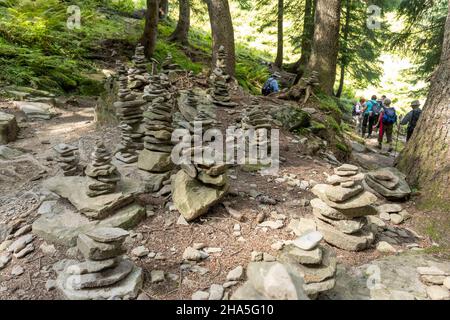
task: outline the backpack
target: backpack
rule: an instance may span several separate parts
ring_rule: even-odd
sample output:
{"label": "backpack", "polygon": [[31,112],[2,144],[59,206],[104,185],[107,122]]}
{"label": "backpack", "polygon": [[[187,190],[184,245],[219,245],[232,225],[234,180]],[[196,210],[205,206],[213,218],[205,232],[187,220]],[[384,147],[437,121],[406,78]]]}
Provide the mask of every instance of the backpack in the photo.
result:
{"label": "backpack", "polygon": [[415,128],[416,125],[418,121],[422,111],[421,109],[416,109],[412,111],[412,114],[411,119],[409,125],[411,128]]}
{"label": "backpack", "polygon": [[383,123],[388,124],[392,124],[396,122],[397,121],[397,117],[395,109],[391,107],[392,108],[385,108],[384,111],[383,120],[382,118]]}
{"label": "backpack", "polygon": [[269,78],[265,83],[262,88],[262,95],[266,96],[270,94],[272,92],[272,88],[271,84],[272,78]]}
{"label": "backpack", "polygon": [[383,107],[381,101],[376,101],[378,102],[374,102],[373,105],[372,110],[376,116],[377,115],[380,114],[381,111]]}

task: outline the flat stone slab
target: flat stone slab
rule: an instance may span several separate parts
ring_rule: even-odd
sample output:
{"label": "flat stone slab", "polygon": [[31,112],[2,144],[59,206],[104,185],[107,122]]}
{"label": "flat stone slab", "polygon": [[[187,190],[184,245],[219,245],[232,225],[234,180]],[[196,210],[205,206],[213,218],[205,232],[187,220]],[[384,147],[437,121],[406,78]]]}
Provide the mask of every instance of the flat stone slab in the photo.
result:
{"label": "flat stone slab", "polygon": [[96,197],[89,197],[86,193],[88,190],[88,178],[76,176],[57,176],[44,181],[43,186],[50,191],[51,191],[66,199],[82,213],[91,218],[98,219],[104,218],[116,210],[134,201],[134,190],[129,188],[136,185],[132,182],[128,183],[127,179],[123,179],[118,189],[123,191]]}
{"label": "flat stone slab", "polygon": [[299,263],[302,264],[320,264],[322,260],[322,248],[318,247],[312,250],[306,251],[308,250],[303,250],[293,245],[287,245],[289,246],[285,246],[282,250],[284,251]]}
{"label": "flat stone slab", "polygon": [[83,234],[98,227],[114,227],[128,229],[135,227],[141,221],[145,218],[145,208],[137,204],[132,204],[118,210],[107,218],[103,220],[91,220],[85,216],[65,208],[57,207],[50,213],[44,214],[35,221],[32,226],[32,232],[48,242],[59,244],[66,246],[72,246],[76,245],[76,241],[79,234]]}
{"label": "flat stone slab", "polygon": [[96,288],[109,286],[125,278],[132,270],[134,265],[129,261],[123,259],[116,267],[105,270],[100,272],[83,274],[79,275],[71,275],[66,278],[66,287],[74,290],[78,290],[90,288]]}
{"label": "flat stone slab", "polygon": [[79,234],[77,241],[77,246],[79,250],[83,255],[86,259],[93,260],[103,260],[107,259],[114,258],[125,252],[121,245],[121,242],[114,242],[113,244],[107,243],[102,243],[98,242],[83,234]]}
{"label": "flat stone slab", "polygon": [[99,272],[116,266],[118,262],[118,259],[107,259],[105,260],[97,261],[89,260],[76,264],[70,266],[66,269],[66,273],[70,275],[80,275]]}
{"label": "flat stone slab", "polygon": [[[142,269],[134,265],[131,272],[123,279],[107,287],[99,288],[76,290],[68,288],[66,284],[66,281],[69,276],[64,272],[59,272],[56,282],[58,288],[67,299],[72,300],[105,300],[113,298],[123,298],[126,296],[132,298],[136,297],[143,284],[143,278]],[[80,262],[73,260],[69,260],[66,265],[69,266]]]}
{"label": "flat stone slab", "polygon": [[16,118],[14,115],[6,113],[0,111],[0,144],[6,144],[9,142],[16,140],[19,130],[19,128],[17,124]]}
{"label": "flat stone slab", "polygon": [[24,112],[28,119],[41,119],[48,120],[57,115],[57,113],[53,106],[47,103],[39,102],[16,101],[13,101],[14,105]]}
{"label": "flat stone slab", "polygon": [[112,242],[123,241],[129,234],[130,233],[120,228],[115,228],[102,227],[86,232],[87,233],[85,234],[96,241],[106,243]]}
{"label": "flat stone slab", "polygon": [[318,231],[312,231],[307,233],[292,241],[292,244],[299,248],[303,250],[312,250],[317,247],[317,246],[323,238],[323,235]]}

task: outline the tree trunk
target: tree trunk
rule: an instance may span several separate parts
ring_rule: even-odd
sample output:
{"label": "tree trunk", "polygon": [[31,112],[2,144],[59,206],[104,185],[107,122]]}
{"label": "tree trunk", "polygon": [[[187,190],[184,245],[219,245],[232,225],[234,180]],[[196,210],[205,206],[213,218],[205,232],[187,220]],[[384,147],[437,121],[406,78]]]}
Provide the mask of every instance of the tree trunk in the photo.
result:
{"label": "tree trunk", "polygon": [[169,40],[170,41],[178,42],[184,45],[188,45],[188,34],[190,26],[190,0],[179,0],[179,17],[178,22],[176,28],[172,34],[170,35]]}
{"label": "tree trunk", "polygon": [[277,55],[274,63],[275,67],[280,68],[282,67],[283,61],[283,25],[284,5],[284,0],[278,0],[278,34],[277,51]]}
{"label": "tree trunk", "polygon": [[439,66],[432,76],[429,93],[420,118],[412,136],[399,158],[398,167],[406,174],[409,183],[420,188],[422,201],[429,207],[450,210],[450,195],[449,191],[450,179],[450,61],[450,1],[445,29],[443,47]]}
{"label": "tree trunk", "polygon": [[229,7],[228,0],[204,0],[207,4],[211,27],[213,44],[212,67],[214,68],[216,63],[218,51],[221,45],[223,45],[227,54],[226,71],[230,76],[234,77],[235,73],[235,49],[233,25]]}
{"label": "tree trunk", "polygon": [[311,55],[307,67],[307,72],[317,71],[321,90],[328,95],[333,95],[333,88],[336,77],[336,69],[339,46],[340,13],[341,11],[341,0],[318,0],[315,15],[315,27]]}
{"label": "tree trunk", "polygon": [[142,37],[141,42],[145,49],[145,54],[148,59],[152,58],[156,45],[157,37],[158,13],[158,0],[147,0],[147,9],[145,15],[145,21],[144,32]]}
{"label": "tree trunk", "polygon": [[336,93],[336,97],[340,98],[342,94],[344,86],[345,74],[346,68],[348,64],[348,43],[347,45],[349,34],[351,15],[351,10],[350,1],[352,0],[346,0],[346,15],[344,28],[343,33],[343,42],[342,55],[340,69],[340,76],[339,85],[338,89]]}
{"label": "tree trunk", "polygon": [[169,9],[169,0],[159,0],[159,18],[160,20],[164,20],[167,18]]}

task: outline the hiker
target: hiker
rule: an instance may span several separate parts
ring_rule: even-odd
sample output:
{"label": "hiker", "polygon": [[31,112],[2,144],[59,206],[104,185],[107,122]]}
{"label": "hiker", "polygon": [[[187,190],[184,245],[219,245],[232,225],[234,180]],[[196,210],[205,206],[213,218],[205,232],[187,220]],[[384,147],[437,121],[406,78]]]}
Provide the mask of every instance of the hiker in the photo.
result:
{"label": "hiker", "polygon": [[374,115],[374,106],[378,106],[377,97],[376,95],[373,95],[370,100],[366,102],[363,108],[362,135],[363,139],[364,137],[367,129],[367,138],[370,138],[372,133],[373,127],[373,125],[376,119]]}
{"label": "hiker", "polygon": [[389,144],[388,152],[391,152],[393,150],[392,143],[392,138],[394,125],[397,121],[397,117],[395,108],[391,106],[391,100],[387,98],[384,101],[384,106],[381,111],[379,116],[378,121],[375,127],[379,127],[378,145],[378,149],[382,149],[383,138],[386,133],[387,140],[388,146]]}
{"label": "hiker", "polygon": [[400,124],[404,125],[408,124],[407,131],[407,136],[406,141],[408,141],[411,137],[418,121],[422,112],[422,111],[419,107],[421,106],[420,101],[416,100],[414,100],[411,104],[411,106],[412,110],[403,118]]}
{"label": "hiker", "polygon": [[269,77],[267,81],[265,83],[262,89],[262,94],[265,96],[267,96],[273,93],[279,92],[280,91],[279,88],[278,79],[282,78],[281,77],[281,76],[278,72],[274,72],[271,77]]}
{"label": "hiker", "polygon": [[355,122],[356,126],[356,131],[359,132],[361,131],[361,119],[362,109],[366,101],[365,98],[361,98],[360,100],[353,105],[352,112],[352,116]]}

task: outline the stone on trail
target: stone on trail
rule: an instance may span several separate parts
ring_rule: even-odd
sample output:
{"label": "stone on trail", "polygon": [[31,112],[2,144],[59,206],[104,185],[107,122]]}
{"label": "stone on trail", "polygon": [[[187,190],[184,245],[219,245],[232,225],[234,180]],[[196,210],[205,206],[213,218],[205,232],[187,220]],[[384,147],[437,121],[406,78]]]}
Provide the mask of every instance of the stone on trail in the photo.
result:
{"label": "stone on trail", "polygon": [[13,267],[11,271],[11,275],[15,276],[19,276],[23,274],[25,270],[24,269],[24,268],[18,265],[17,265]]}
{"label": "stone on trail", "polygon": [[430,299],[433,300],[448,300],[450,297],[450,293],[448,289],[442,286],[438,286],[435,285],[427,287],[427,293]]}
{"label": "stone on trail", "polygon": [[123,253],[124,252],[121,246],[121,242],[117,242],[110,244],[97,242],[84,234],[79,234],[77,241],[77,246],[80,251],[86,259],[93,260],[103,260],[113,258]]}
{"label": "stone on trail", "polygon": [[45,120],[49,120],[57,114],[53,106],[47,103],[39,102],[16,101],[13,101],[14,105],[20,109],[21,111],[25,113],[26,117],[31,120],[41,119]]}
{"label": "stone on trail", "polygon": [[2,253],[0,256],[0,270],[1,270],[6,267],[6,266],[9,262],[12,259],[11,254],[7,253]]}
{"label": "stone on trail", "polygon": [[[11,148],[5,145],[0,145],[0,160],[13,160],[13,159],[23,155],[25,154],[23,152],[16,149]],[[0,143],[2,143],[1,140],[1,122],[0,125]]]}
{"label": "stone on trail", "polygon": [[165,279],[165,274],[163,270],[152,270],[151,273],[151,283],[156,283],[163,282]]}
{"label": "stone on trail", "polygon": [[301,218],[299,219],[292,219],[289,224],[287,229],[293,231],[296,236],[302,236],[302,235],[311,231],[316,231],[316,225],[314,219]]}
{"label": "stone on trail", "polygon": [[390,221],[395,224],[398,225],[396,224],[401,224],[403,221],[403,217],[399,214],[397,214],[393,213],[395,214],[390,214]]}
{"label": "stone on trail", "polygon": [[31,234],[27,234],[23,236],[22,236],[16,240],[8,247],[7,251],[10,252],[17,253],[25,248],[28,244],[32,242],[35,237],[35,236]]}
{"label": "stone on trail", "polygon": [[68,266],[66,270],[66,273],[70,275],[79,275],[99,272],[116,266],[118,261],[117,259],[108,259],[104,260],[96,261],[91,260]]}
{"label": "stone on trail", "polygon": [[[14,115],[6,113],[0,111],[0,145],[2,144],[6,144],[8,143],[16,140],[18,135],[19,129],[19,128],[17,124],[16,118]],[[4,149],[2,153],[5,152]]]}
{"label": "stone on trail", "polygon": [[172,176],[172,198],[175,206],[188,222],[206,213],[210,207],[222,200],[228,190],[229,185],[219,188],[210,187],[203,184],[197,180],[192,178],[183,171],[185,170],[180,170],[176,175]]}
{"label": "stone on trail", "polygon": [[86,232],[85,234],[96,241],[104,243],[107,243],[119,241],[123,241],[129,234],[130,233],[120,228],[115,228],[99,227],[101,228],[96,228],[93,230]]}
{"label": "stone on trail", "polygon": [[139,222],[145,218],[145,209],[141,206],[137,204],[131,204],[118,210],[107,218],[100,221],[91,221],[86,217],[70,210],[58,208],[48,214],[44,214],[33,223],[33,233],[49,242],[68,246],[72,246],[76,245],[76,241],[79,234],[85,233],[98,227],[109,227],[129,229],[135,227]]}
{"label": "stone on trail", "polygon": [[387,167],[378,170],[370,172],[366,174],[364,182],[367,186],[369,190],[369,188],[373,190],[382,196],[389,200],[403,200],[409,197],[412,192],[408,184],[405,179],[405,175],[395,168],[391,167]]}
{"label": "stone on trail", "polygon": [[18,259],[20,259],[24,257],[35,250],[35,249],[32,243],[29,243],[25,248],[20,251],[16,253],[14,253],[14,257]]}
{"label": "stone on trail", "polygon": [[394,253],[397,251],[392,245],[387,242],[383,241],[381,241],[377,243],[376,248],[379,252],[388,253]]}
{"label": "stone on trail", "polygon": [[274,230],[282,228],[284,225],[283,221],[279,220],[275,220],[277,221],[265,221],[257,225],[260,227],[267,227]]}
{"label": "stone on trail", "polygon": [[221,300],[223,296],[224,292],[224,288],[222,285],[218,284],[212,284],[209,290],[209,296],[208,300]]}
{"label": "stone on trail", "polygon": [[138,258],[144,257],[148,255],[150,251],[144,246],[139,246],[133,249],[132,249],[131,253],[133,256],[140,257]]}
{"label": "stone on trail", "polygon": [[314,231],[307,233],[291,242],[293,243],[292,244],[299,248],[303,250],[311,250],[317,247],[317,246],[323,238],[323,236],[321,232],[317,231]]}
{"label": "stone on trail", "polygon": [[152,172],[161,173],[167,172],[173,168],[173,164],[171,161],[171,154],[169,153],[153,151],[145,149],[140,152],[138,160],[138,168],[148,171]]}
{"label": "stone on trail", "polygon": [[378,208],[379,212],[393,213],[397,213],[401,211],[403,209],[401,205],[397,204],[388,203],[386,204],[380,205]]}
{"label": "stone on trail", "polygon": [[199,250],[195,249],[191,247],[187,247],[184,251],[183,254],[183,258],[184,260],[193,261],[199,261],[208,257],[208,254]]}
{"label": "stone on trail", "polygon": [[192,294],[192,300],[208,300],[210,295],[209,292],[201,291],[197,291]]}
{"label": "stone on trail", "polygon": [[242,266],[238,266],[230,271],[227,275],[226,280],[229,281],[237,281],[242,279],[243,273],[244,270]]}

